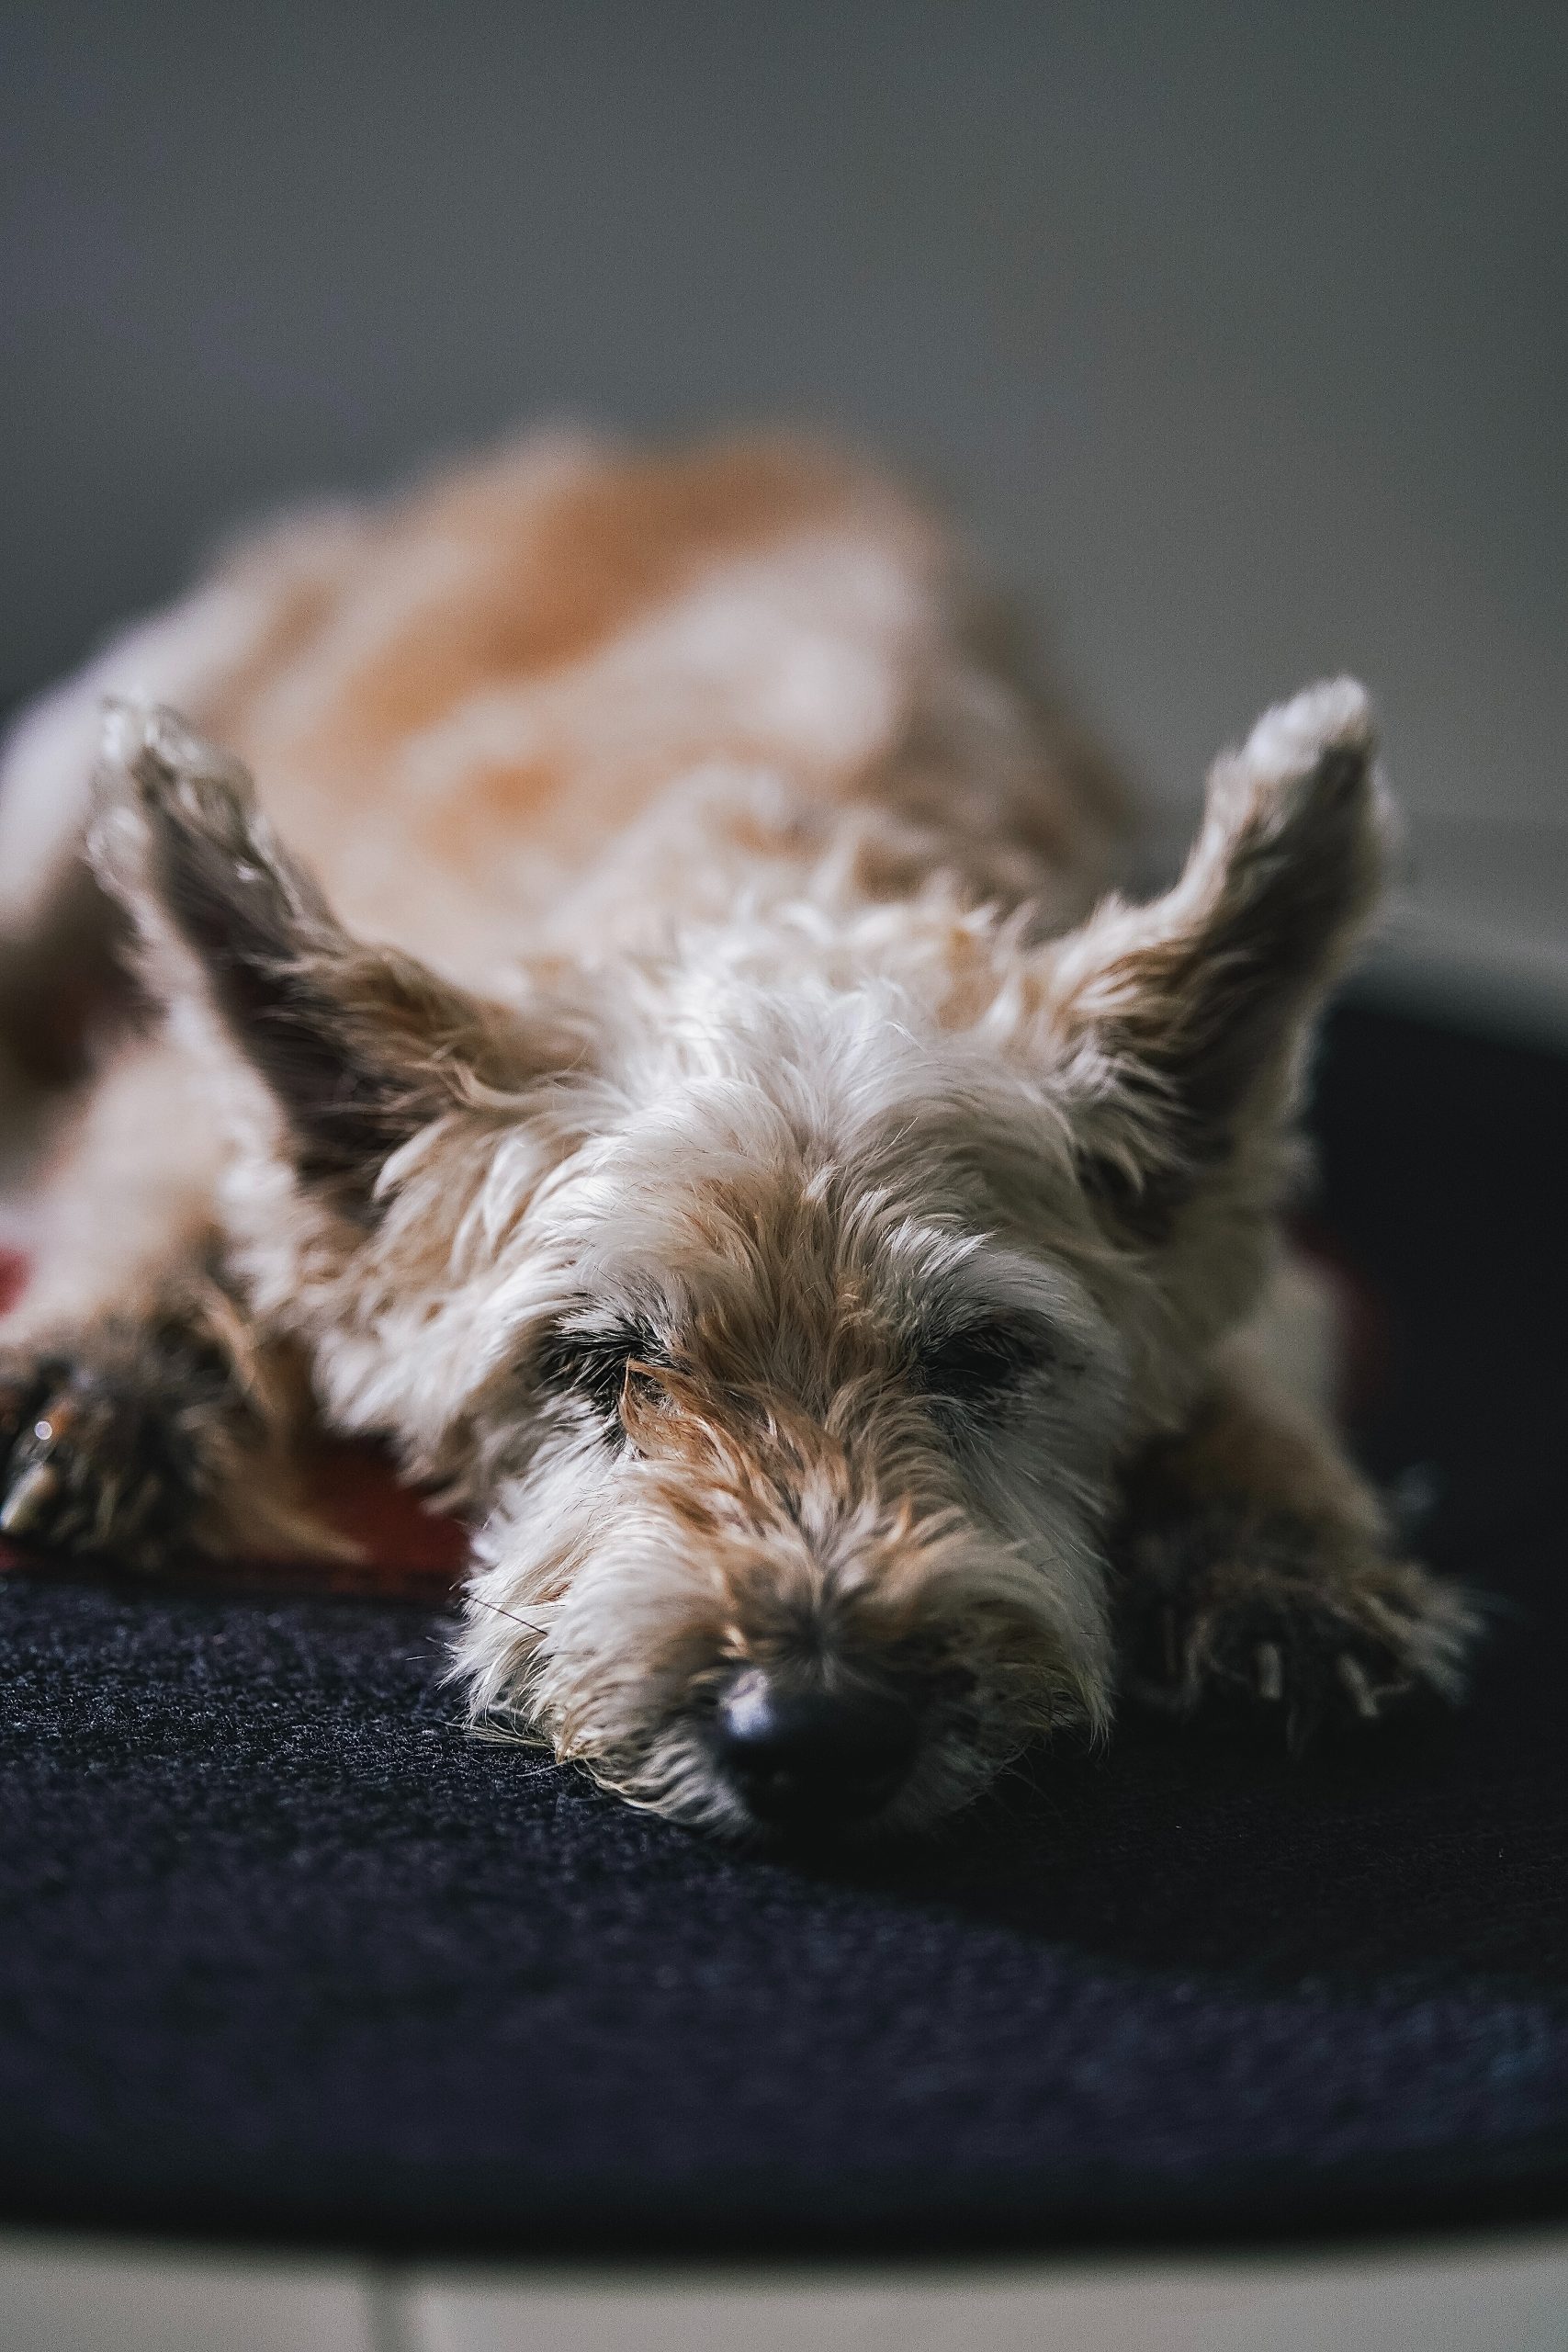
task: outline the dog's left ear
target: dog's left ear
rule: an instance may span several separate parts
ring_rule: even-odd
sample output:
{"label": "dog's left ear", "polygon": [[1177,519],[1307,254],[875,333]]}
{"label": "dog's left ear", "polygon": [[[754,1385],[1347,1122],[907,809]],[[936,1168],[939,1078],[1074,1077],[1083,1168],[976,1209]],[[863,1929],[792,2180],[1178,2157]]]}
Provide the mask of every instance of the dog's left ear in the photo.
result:
{"label": "dog's left ear", "polygon": [[1375,770],[1376,734],[1366,694],[1353,680],[1342,679],[1314,687],[1264,715],[1241,750],[1221,757],[1210,775],[1204,823],[1180,879],[1166,896],[1140,908],[1111,900],[1081,929],[1044,954],[1040,1012],[1089,1189],[1118,1225],[1143,1239],[1160,1240],[1185,1203],[1250,1140],[1272,1141],[1292,1104],[1303,1037],[1377,897],[1390,819]]}
{"label": "dog's left ear", "polygon": [[283,848],[260,812],[244,766],[198,738],[171,711],[126,705],[109,710],[91,847],[100,878],[124,902],[139,928],[146,983],[173,1013],[214,1031],[263,1081],[280,1113],[297,1177],[355,1219],[371,1216],[378,1177],[394,1150],[481,1089],[511,1096],[582,1058],[583,1035],[564,1014],[524,1017],[448,983],[412,957],[357,940],[338,922],[313,879]]}

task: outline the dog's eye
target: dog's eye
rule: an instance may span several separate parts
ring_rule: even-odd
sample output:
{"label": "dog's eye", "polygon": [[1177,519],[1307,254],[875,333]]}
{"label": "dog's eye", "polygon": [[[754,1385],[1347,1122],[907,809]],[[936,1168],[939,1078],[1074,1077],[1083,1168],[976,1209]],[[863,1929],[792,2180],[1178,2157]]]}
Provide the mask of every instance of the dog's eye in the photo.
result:
{"label": "dog's eye", "polygon": [[539,1369],[542,1385],[554,1392],[581,1396],[607,1421],[615,1416],[629,1375],[637,1363],[660,1362],[663,1352],[654,1336],[643,1327],[627,1324],[603,1329],[558,1329],[549,1336],[541,1352]]}
{"label": "dog's eye", "polygon": [[997,1316],[968,1322],[932,1335],[919,1351],[917,1366],[920,1385],[934,1398],[965,1406],[1000,1398],[1053,1361],[1054,1351],[1048,1337],[1037,1325],[1021,1317]]}

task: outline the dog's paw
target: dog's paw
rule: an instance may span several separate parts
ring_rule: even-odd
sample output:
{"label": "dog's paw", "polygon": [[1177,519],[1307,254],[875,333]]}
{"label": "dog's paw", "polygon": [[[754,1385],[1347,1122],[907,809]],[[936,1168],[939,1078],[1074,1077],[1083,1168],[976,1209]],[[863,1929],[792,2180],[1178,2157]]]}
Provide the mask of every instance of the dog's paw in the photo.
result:
{"label": "dog's paw", "polygon": [[0,1535],[18,1546],[108,1557],[148,1570],[186,1548],[202,1492],[199,1398],[161,1350],[109,1329],[38,1353],[16,1350],[0,1351]]}
{"label": "dog's paw", "polygon": [[1373,1723],[1422,1693],[1453,1701],[1462,1694],[1467,1657],[1481,1628],[1477,1611],[1461,1589],[1415,1564],[1387,1558],[1367,1544],[1292,1519],[1250,1520],[1217,1511],[1189,1522],[1140,1531],[1122,1554],[1124,1684],[1133,1696],[1173,1713],[1242,1708],[1278,1722],[1291,1747],[1299,1748],[1324,1728]]}

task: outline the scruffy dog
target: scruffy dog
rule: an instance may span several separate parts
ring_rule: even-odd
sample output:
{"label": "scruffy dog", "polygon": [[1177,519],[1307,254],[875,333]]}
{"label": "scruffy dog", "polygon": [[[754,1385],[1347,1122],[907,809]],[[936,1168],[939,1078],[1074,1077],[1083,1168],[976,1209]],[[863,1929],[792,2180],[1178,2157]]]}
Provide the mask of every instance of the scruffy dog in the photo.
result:
{"label": "scruffy dog", "polygon": [[1120,1683],[1190,1708],[1240,1691],[1298,1729],[1330,1707],[1370,1717],[1397,1692],[1457,1690],[1472,1621],[1461,1595],[1392,1553],[1379,1508],[1326,1420],[1269,1360],[1303,1040],[1376,894],[1384,819],[1365,695],[1342,679],[1271,711],[1213,770],[1202,831],[1177,886],[1145,906],[1103,895],[1114,799],[1100,762],[1020,676],[940,531],[902,494],[834,455],[777,439],[652,457],[536,440],[389,505],[311,515],[250,547],[31,715],[13,745],[0,813],[11,1001],[86,903],[80,856],[104,696],[114,694],[89,831],[96,876],[130,916],[145,996],[161,1009],[97,1075],[49,1191],[51,1228],[0,1364],[0,1521],[12,1538],[152,1565],[185,1546],[221,1555],[320,1544],[297,1470],[313,1429],[378,1433],[473,1521],[473,1564],[457,1665],[476,1712],[543,1739],[632,1802],[717,1831],[919,1826],[964,1802],[1036,1736],[1107,1725]]}

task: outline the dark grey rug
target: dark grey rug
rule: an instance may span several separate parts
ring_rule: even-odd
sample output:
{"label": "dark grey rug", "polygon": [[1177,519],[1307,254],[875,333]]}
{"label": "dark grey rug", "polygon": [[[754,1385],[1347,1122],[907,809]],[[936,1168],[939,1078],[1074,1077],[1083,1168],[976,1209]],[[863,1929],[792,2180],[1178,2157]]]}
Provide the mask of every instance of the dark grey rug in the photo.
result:
{"label": "dark grey rug", "polygon": [[1391,1355],[1364,1450],[1386,1476],[1423,1464],[1438,1498],[1424,1544],[1434,1562],[1506,1597],[1469,1710],[1305,1760],[1129,1721],[1105,1757],[1043,1758],[929,1847],[821,1867],[731,1856],[627,1811],[525,1754],[466,1738],[440,1681],[440,1620],[403,1605],[162,1591],[40,1571],[0,1577],[0,2217],[503,2253],[946,2250],[1286,2234],[1568,2212],[1568,1258],[1563,1230],[1568,1063],[1361,1009],[1337,1017],[1322,1068],[1323,1218],[1384,1305]]}

